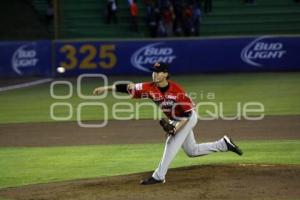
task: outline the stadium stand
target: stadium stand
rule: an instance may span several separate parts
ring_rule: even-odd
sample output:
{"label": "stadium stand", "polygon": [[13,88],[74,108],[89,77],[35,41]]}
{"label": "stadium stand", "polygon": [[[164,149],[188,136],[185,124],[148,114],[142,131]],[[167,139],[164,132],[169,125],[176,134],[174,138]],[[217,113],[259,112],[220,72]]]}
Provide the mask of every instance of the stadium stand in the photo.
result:
{"label": "stadium stand", "polygon": [[10,0],[8,1],[0,1],[0,24],[1,22],[0,39],[3,40],[25,40],[42,39],[46,39],[51,37],[50,33],[47,28],[44,24],[42,19],[40,13],[36,12],[35,8],[32,4],[31,0]]}
{"label": "stadium stand", "polygon": [[[300,4],[296,3],[292,0],[256,0],[256,4],[252,5],[247,5],[241,0],[214,0],[212,13],[207,14],[203,14],[202,21],[200,27],[200,36],[246,35],[275,34],[300,34]],[[149,36],[145,21],[146,9],[142,2],[142,0],[138,1],[139,11],[139,26],[140,32],[137,33],[130,31],[129,5],[127,1],[118,1],[118,24],[105,24],[104,13],[106,0],[60,0],[60,38],[141,38]],[[32,0],[40,14],[45,12],[46,0]]]}
{"label": "stadium stand", "polygon": [[204,16],[202,27],[202,31],[203,35],[235,35],[268,34],[289,34],[300,33],[300,8],[299,4],[295,4],[292,0],[257,0],[255,5],[245,5],[243,1],[231,0],[214,1],[213,13],[207,16]]}

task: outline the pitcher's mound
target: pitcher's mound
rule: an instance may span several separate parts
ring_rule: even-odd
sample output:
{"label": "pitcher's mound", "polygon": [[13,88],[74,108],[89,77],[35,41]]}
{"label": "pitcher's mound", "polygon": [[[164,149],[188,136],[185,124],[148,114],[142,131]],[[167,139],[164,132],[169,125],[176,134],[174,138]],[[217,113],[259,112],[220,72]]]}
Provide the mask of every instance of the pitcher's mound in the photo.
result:
{"label": "pitcher's mound", "polygon": [[208,200],[223,199],[267,199],[271,200],[288,199],[300,199],[300,183],[299,179],[300,175],[300,165],[259,165],[245,164],[243,165],[208,165],[188,167],[173,169],[169,170],[166,183],[147,186],[138,185],[140,180],[151,175],[151,173],[145,173],[85,180],[81,180],[55,183],[34,185],[17,188],[4,189],[0,191],[0,196],[6,197],[10,199],[36,199],[51,200],[56,199],[63,200],[70,199],[74,200],[123,199],[133,199],[140,200],[153,199],[157,200],[178,199],[188,200],[203,199]]}

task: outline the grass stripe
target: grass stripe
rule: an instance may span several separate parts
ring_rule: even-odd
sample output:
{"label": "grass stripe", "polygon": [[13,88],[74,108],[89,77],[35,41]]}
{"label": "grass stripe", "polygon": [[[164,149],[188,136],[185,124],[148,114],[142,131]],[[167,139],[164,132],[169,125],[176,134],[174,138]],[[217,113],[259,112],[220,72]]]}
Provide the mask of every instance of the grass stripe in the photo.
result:
{"label": "grass stripe", "polygon": [[[225,116],[231,116],[237,114],[237,102],[244,104],[251,101],[260,102],[264,105],[266,115],[300,115],[300,72],[294,72],[292,73],[260,73],[238,74],[211,74],[188,76],[174,76],[173,79],[184,87],[188,93],[194,93],[198,97],[193,100],[197,103],[206,101],[210,102],[223,103],[223,112]],[[73,107],[73,116],[71,120],[76,120],[76,111],[79,104],[88,101],[79,98],[76,93],[76,87],[73,88],[73,97],[66,100],[56,100],[50,97],[49,85],[42,85],[34,87],[11,91],[3,92],[0,99],[0,123],[40,122],[49,122],[53,121],[50,116],[50,107],[53,102],[69,102]],[[82,116],[82,120],[102,120],[104,115],[99,108],[92,107],[84,110]],[[94,87],[101,85],[101,81],[91,80],[83,81],[82,89],[82,93],[87,95],[91,93]],[[95,101],[107,104],[109,110],[108,115],[109,119],[113,119],[112,112],[112,108],[115,103],[119,103],[121,101],[108,94],[107,98]],[[129,80],[135,82],[149,81],[150,77],[136,77],[109,77],[110,83],[119,80]],[[149,119],[153,118],[153,112],[149,106],[139,111],[141,119]],[[55,94],[60,95],[68,94],[67,87],[59,85],[55,89]],[[62,116],[68,116],[68,109],[57,109],[55,115]],[[124,100],[132,104],[139,102],[146,102],[139,100]],[[205,108],[200,108],[199,113],[206,116]],[[214,93],[214,99],[209,98],[209,93]],[[130,116],[133,113],[126,113],[122,115]]]}
{"label": "grass stripe", "polygon": [[[40,148],[36,147],[26,148],[0,148],[0,188],[38,183],[44,183],[57,181],[118,175],[150,171],[155,169],[160,160],[164,146],[163,144],[133,144],[131,145],[110,145],[88,146],[60,147],[46,147]],[[218,153],[206,156],[195,158],[189,158],[181,151],[170,167],[177,167],[194,165],[209,164],[245,163],[283,164],[300,164],[300,140],[273,140],[271,141],[239,141],[241,147],[245,152],[244,156],[240,157],[232,153]]]}

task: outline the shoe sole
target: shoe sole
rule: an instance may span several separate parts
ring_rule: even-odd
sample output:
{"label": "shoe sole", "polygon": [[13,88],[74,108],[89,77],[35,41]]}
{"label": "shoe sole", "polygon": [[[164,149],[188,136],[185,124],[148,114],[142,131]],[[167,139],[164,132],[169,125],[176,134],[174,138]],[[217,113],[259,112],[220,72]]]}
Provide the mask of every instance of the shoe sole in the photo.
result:
{"label": "shoe sole", "polygon": [[229,151],[232,151],[236,153],[241,156],[243,153],[241,149],[238,149],[240,148],[236,145],[235,144],[229,137],[225,135],[224,137],[223,137],[227,144],[229,144],[234,150],[235,148],[235,151],[231,150]]}
{"label": "shoe sole", "polygon": [[141,180],[140,185],[152,185],[159,184],[163,184],[167,181],[164,180],[160,182],[158,182],[147,184],[143,184]]}

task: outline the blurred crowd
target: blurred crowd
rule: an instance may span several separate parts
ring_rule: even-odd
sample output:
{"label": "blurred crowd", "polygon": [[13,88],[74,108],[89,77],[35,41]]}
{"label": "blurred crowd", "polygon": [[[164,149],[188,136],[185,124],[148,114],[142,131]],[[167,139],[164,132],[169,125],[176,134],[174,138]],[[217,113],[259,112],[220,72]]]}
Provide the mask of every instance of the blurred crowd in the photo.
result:
{"label": "blurred crowd", "polygon": [[[200,31],[200,27],[202,16],[202,8],[204,13],[208,14],[212,12],[212,0],[141,0],[146,8],[146,23],[150,33],[150,37],[161,37],[184,36],[199,36]],[[129,9],[130,17],[130,29],[135,32],[139,32],[138,23],[138,15],[139,11],[138,6],[136,0],[128,0]],[[106,23],[109,24],[112,20],[114,23],[118,23],[117,16],[117,0],[106,0],[107,2],[106,10],[105,14],[106,18]],[[256,5],[256,0],[243,0],[246,5]],[[291,0],[295,2],[299,2],[300,0]]]}
{"label": "blurred crowd", "polygon": [[[112,20],[116,25],[118,22],[117,15],[118,5],[118,1],[116,0],[107,0],[106,5],[105,13],[104,14],[106,19],[106,23],[109,24],[110,24]],[[138,7],[136,3],[136,0],[128,0],[129,5],[130,21],[130,25],[131,23],[130,29],[135,32],[138,32]]]}
{"label": "blurred crowd", "polygon": [[143,2],[146,6],[146,22],[150,32],[151,37],[158,37],[181,36],[198,36],[201,19],[201,14],[200,5],[198,1],[194,0],[143,0]]}
{"label": "blurred crowd", "polygon": [[[158,37],[181,36],[199,36],[199,29],[201,18],[201,12],[199,3],[195,0],[142,0],[146,7],[146,23],[149,29],[151,37]],[[138,12],[139,12],[136,0],[128,0],[131,27],[130,25],[130,30],[137,32],[139,31],[138,26]],[[117,16],[117,0],[107,0],[106,8],[105,13],[106,23],[110,24],[111,22],[118,23]],[[211,2],[207,8],[207,12],[211,12]],[[212,0],[203,0],[206,2],[210,2]]]}

